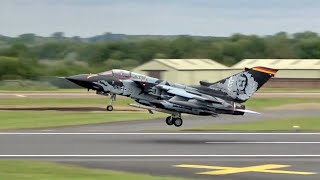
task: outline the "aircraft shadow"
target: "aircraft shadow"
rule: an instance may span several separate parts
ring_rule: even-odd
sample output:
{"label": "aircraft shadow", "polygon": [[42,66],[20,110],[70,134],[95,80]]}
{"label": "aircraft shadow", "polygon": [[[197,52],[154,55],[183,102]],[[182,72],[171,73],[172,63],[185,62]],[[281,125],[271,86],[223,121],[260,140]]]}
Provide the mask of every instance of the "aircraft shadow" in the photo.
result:
{"label": "aircraft shadow", "polygon": [[127,142],[135,144],[139,143],[144,144],[163,144],[163,145],[167,144],[184,145],[193,145],[198,144],[209,145],[204,143],[206,142],[229,142],[231,143],[236,142],[240,142],[236,140],[213,140],[215,141],[208,139],[196,139],[192,140],[188,139],[140,139],[138,140],[131,140]]}

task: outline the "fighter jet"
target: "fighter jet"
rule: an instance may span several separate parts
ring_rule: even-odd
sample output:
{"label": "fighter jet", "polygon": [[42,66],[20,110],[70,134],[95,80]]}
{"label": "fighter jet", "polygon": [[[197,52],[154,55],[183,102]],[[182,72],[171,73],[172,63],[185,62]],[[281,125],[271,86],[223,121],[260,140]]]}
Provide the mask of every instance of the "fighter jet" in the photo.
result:
{"label": "fighter jet", "polygon": [[67,77],[66,79],[89,90],[95,90],[97,94],[111,97],[109,104],[105,109],[109,111],[113,110],[112,102],[116,100],[116,95],[126,96],[135,100],[139,104],[128,104],[131,106],[138,108],[146,109],[153,114],[153,111],[157,111],[170,114],[165,120],[166,124],[180,127],[183,123],[181,115],[183,113],[205,116],[211,116],[215,117],[219,114],[242,115],[245,113],[257,113],[246,109],[243,103],[249,99],[259,88],[275,75],[278,70],[264,67],[254,67],[252,68],[247,68],[243,71],[226,78],[217,82],[212,83],[204,81],[200,81],[200,85],[190,86],[171,82],[124,70],[115,69],[97,74],[83,74]]}

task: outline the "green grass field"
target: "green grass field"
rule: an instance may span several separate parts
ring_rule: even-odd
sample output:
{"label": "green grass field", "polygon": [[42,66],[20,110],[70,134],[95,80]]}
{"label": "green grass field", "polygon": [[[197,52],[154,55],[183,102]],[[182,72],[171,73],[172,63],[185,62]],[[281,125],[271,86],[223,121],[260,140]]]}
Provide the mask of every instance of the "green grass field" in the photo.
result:
{"label": "green grass field", "polygon": [[302,93],[306,92],[310,93],[311,92],[320,92],[320,89],[318,88],[262,88],[257,92],[277,92],[281,93],[300,92]]}
{"label": "green grass field", "polygon": [[76,179],[87,180],[91,180],[93,179],[98,180],[182,180],[181,178],[153,176],[141,174],[126,173],[124,172],[106,170],[96,169],[83,168],[83,167],[67,165],[50,162],[28,160],[0,160],[0,179],[7,180],[13,180],[17,179],[22,180],[57,180],[55,179],[64,180]]}
{"label": "green grass field", "polygon": [[[4,98],[0,100],[0,106],[44,106],[48,107],[55,106],[76,106],[74,107],[81,106],[91,106],[95,107],[98,106],[102,107],[106,107],[109,101],[109,99],[101,97],[102,98]],[[130,103],[134,103],[133,99],[123,97],[125,98],[119,98],[114,102],[114,106],[122,106],[127,105]]]}
{"label": "green grass field", "polygon": [[[201,127],[190,129],[187,130],[206,131],[287,131],[300,130],[304,131],[313,130],[317,131],[320,130],[320,116],[311,116],[309,117],[302,117],[286,118],[267,120],[251,122],[243,123],[232,124],[218,125],[211,126]],[[298,126],[301,127],[297,129],[292,126]]]}
{"label": "green grass field", "polygon": [[[10,111],[6,110],[4,111],[0,111],[0,129],[11,129],[34,128],[42,128],[64,126],[79,125],[99,123],[105,123],[119,121],[138,120],[142,119],[144,120],[162,117],[165,117],[165,114],[159,113],[152,115],[147,113],[147,111],[135,112],[99,112],[53,111]],[[107,98],[4,98],[0,100],[0,107],[77,107],[81,106],[94,107],[105,107],[107,103]],[[273,107],[277,107],[288,104],[313,103],[320,103],[320,98],[254,98],[245,103],[248,109],[261,110]],[[114,104],[115,108],[120,107],[129,107],[128,103],[135,103],[131,98],[118,98]]]}
{"label": "green grass field", "polygon": [[248,108],[256,110],[261,110],[270,108],[274,107],[278,107],[284,105],[298,104],[311,103],[320,103],[320,98],[252,98],[254,99],[250,99],[245,103],[244,103]]}
{"label": "green grass field", "polygon": [[[2,90],[0,85],[0,93],[88,93],[88,91],[87,90],[83,88],[75,89],[38,89],[34,90],[18,89],[11,89],[9,90],[3,89]],[[93,91],[90,91],[90,93],[92,92],[94,94],[96,93]]]}
{"label": "green grass field", "polygon": [[[57,106],[80,106],[105,107],[108,102],[108,98],[4,98],[0,100],[0,106],[44,106],[48,107]],[[249,108],[258,110],[267,109],[265,108],[275,107],[288,104],[316,103],[320,103],[320,98],[254,98],[249,100],[244,104]],[[128,98],[119,98],[114,102],[114,106],[128,106],[129,103],[136,103],[132,99]]]}
{"label": "green grass field", "polygon": [[127,113],[119,112],[69,112],[47,111],[0,111],[0,130],[9,129],[37,128],[54,127],[76,125],[93,124],[100,123],[104,123],[124,121],[135,120],[147,120],[166,116],[162,113],[150,114],[146,111],[133,113],[125,112]]}
{"label": "green grass field", "polygon": [[[0,87],[0,93],[11,93],[13,92],[20,93],[18,92],[31,93],[45,92],[52,93],[87,93],[86,89],[78,88],[80,89],[72,89],[46,88],[35,88],[28,90],[24,89],[26,88],[17,89],[16,87],[14,88],[1,88],[1,85]],[[281,93],[294,92],[320,92],[320,89],[316,88],[262,88],[257,92],[277,92]]]}

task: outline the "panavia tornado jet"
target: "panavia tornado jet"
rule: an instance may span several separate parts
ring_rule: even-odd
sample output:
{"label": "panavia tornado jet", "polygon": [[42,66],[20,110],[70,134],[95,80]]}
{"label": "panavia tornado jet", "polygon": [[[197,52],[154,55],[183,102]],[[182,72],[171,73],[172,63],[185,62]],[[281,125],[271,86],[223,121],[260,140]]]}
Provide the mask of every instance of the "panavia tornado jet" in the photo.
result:
{"label": "panavia tornado jet", "polygon": [[181,116],[182,113],[205,116],[216,116],[219,114],[242,115],[245,113],[257,113],[253,111],[247,110],[243,104],[247,100],[265,83],[272,77],[273,77],[278,70],[264,67],[247,68],[241,72],[214,83],[200,81],[200,85],[194,86],[188,86],[163,80],[124,70],[120,70],[116,69],[96,74],[83,74],[67,77],[65,78],[70,81],[85,88],[95,90],[97,94],[111,97],[110,102],[106,109],[109,111],[113,110],[112,102],[116,99],[116,95],[126,96],[135,100],[139,104],[128,104],[131,106],[139,108],[146,109],[151,113],[157,111],[170,114],[165,121],[167,125],[173,125],[180,127],[183,123]]}

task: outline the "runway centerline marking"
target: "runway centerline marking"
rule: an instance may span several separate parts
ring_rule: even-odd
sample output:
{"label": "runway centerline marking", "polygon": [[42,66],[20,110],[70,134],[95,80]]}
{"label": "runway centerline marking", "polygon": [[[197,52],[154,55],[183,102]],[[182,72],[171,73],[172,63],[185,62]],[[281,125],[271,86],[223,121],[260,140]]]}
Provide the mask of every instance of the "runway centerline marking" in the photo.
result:
{"label": "runway centerline marking", "polygon": [[268,142],[264,141],[258,142],[252,142],[248,141],[240,142],[242,141],[236,142],[229,142],[225,141],[227,142],[204,142],[207,144],[320,144],[320,142],[311,142],[313,141],[305,142],[307,141],[299,142],[291,142],[289,141],[285,142],[273,141],[275,142],[270,141]]}
{"label": "runway centerline marking", "polygon": [[218,133],[160,133],[150,133],[142,132],[144,133],[136,132],[127,132],[129,133],[123,132],[0,132],[0,135],[320,135],[320,131],[319,133],[230,133],[224,133],[226,132]]}
{"label": "runway centerline marking", "polygon": [[283,174],[304,175],[313,175],[318,173],[312,172],[293,171],[283,170],[276,170],[280,168],[291,167],[290,165],[270,164],[242,167],[231,167],[221,166],[201,165],[185,164],[181,164],[179,165],[175,165],[175,167],[184,168],[206,169],[211,170],[209,171],[197,173],[195,174],[215,175],[223,175],[239,173],[250,172],[274,173]]}

